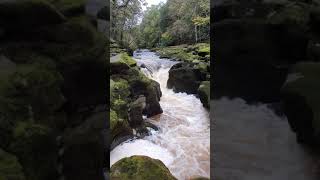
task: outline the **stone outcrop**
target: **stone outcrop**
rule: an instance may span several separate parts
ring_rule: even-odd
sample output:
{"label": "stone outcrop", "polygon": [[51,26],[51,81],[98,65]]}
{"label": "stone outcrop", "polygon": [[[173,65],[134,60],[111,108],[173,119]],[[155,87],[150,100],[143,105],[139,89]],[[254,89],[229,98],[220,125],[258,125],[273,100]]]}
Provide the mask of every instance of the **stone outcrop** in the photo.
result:
{"label": "stone outcrop", "polygon": [[110,178],[113,179],[119,179],[123,180],[138,179],[152,180],[157,179],[176,180],[176,178],[172,175],[167,167],[159,160],[150,158],[151,157],[143,156],[131,156],[133,157],[124,158],[115,163],[111,168]]}

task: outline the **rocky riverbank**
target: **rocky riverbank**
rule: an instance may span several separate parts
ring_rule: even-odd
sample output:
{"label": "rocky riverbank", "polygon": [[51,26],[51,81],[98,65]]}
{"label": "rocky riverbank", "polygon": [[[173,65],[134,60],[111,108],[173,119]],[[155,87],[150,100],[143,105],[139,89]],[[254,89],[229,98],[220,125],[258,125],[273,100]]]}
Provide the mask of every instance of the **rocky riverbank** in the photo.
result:
{"label": "rocky riverbank", "polygon": [[[21,1],[0,1],[0,123],[0,165],[0,179],[28,179],[37,180],[50,179],[55,180],[60,178],[69,179],[103,179],[103,167],[107,168],[109,163],[105,161],[108,150],[106,146],[107,112],[106,90],[107,86],[105,75],[109,68],[106,59],[106,49],[108,50],[108,42],[103,33],[97,30],[98,19],[96,15],[101,8],[106,7],[106,3],[92,0],[86,1],[78,1],[62,0],[58,1],[46,0],[25,0]],[[105,22],[108,19],[100,19]]]}
{"label": "rocky riverbank", "polygon": [[205,107],[208,109],[210,108],[210,52],[210,45],[206,43],[201,43],[193,45],[188,45],[172,46],[154,49],[160,56],[160,58],[169,58],[176,61],[182,61],[172,67],[169,72],[169,78],[167,83],[167,87],[174,90],[174,92],[184,92],[188,94],[194,94],[198,96]]}

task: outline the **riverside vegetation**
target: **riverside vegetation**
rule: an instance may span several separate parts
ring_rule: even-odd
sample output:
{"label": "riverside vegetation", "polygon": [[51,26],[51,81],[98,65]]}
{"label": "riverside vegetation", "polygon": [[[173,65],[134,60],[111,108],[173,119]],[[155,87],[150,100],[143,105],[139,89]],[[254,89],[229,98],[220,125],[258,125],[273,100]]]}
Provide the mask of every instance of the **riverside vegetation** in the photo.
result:
{"label": "riverside vegetation", "polygon": [[[176,92],[183,92],[196,95],[207,109],[209,109],[210,93],[210,56],[209,33],[209,0],[196,1],[188,0],[169,0],[165,3],[157,5],[153,5],[143,12],[141,6],[146,2],[141,0],[116,1],[111,1],[110,58],[110,111],[111,117],[110,121],[111,135],[111,150],[123,142],[134,137],[141,138],[150,135],[150,128],[158,131],[158,127],[144,120],[142,116],[151,117],[160,114],[163,112],[159,102],[162,95],[159,83],[149,78],[141,72],[140,68],[147,68],[142,64],[140,67],[131,56],[135,50],[140,51],[139,49],[149,49],[153,51],[162,58],[167,58],[178,62],[169,70],[169,79],[166,86]],[[161,161],[144,156],[134,156],[122,159],[112,165],[110,175],[111,179],[176,179]]]}

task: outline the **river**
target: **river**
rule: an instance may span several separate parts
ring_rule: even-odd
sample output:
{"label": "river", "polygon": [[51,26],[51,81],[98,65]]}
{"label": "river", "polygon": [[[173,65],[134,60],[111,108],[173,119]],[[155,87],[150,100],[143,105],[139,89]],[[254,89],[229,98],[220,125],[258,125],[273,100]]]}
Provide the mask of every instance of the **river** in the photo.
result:
{"label": "river", "polygon": [[129,157],[133,155],[144,155],[152,158],[159,159],[168,167],[172,174],[180,180],[190,179],[192,177],[210,177],[210,125],[209,112],[203,106],[199,99],[193,95],[189,95],[185,93],[176,93],[166,87],[168,76],[168,72],[171,66],[177,62],[166,59],[161,59],[154,53],[147,50],[143,50],[139,53],[135,52],[134,57],[139,65],[143,64],[147,67],[141,69],[147,76],[160,83],[162,94],[160,104],[163,110],[163,113],[154,117],[148,118],[146,120],[158,126],[160,131],[152,131],[152,135],[146,137],[142,139],[131,140],[121,144],[112,150],[110,154],[110,166],[119,160],[125,157]]}

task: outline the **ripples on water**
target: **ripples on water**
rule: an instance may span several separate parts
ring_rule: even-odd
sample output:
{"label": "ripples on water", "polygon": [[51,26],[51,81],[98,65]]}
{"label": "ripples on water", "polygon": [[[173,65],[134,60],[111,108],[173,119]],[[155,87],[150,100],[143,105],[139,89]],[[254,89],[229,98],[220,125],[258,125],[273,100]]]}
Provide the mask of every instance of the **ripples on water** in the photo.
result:
{"label": "ripples on water", "polygon": [[192,95],[188,95],[185,93],[175,93],[171,90],[166,88],[168,77],[168,72],[171,66],[177,63],[166,59],[160,59],[155,53],[144,50],[140,53],[135,53],[135,57],[137,61],[138,65],[145,64],[146,68],[141,69],[146,75],[160,83],[162,94],[160,104],[164,112],[160,115],[146,119],[160,127],[160,131],[152,131],[152,135],[141,139],[129,141],[118,146],[110,152],[110,166],[120,159],[134,155],[144,155],[152,158],[159,159],[167,166],[174,176],[180,179],[189,179],[190,177],[199,176],[210,177],[210,126],[209,113],[202,105],[199,99]]}

